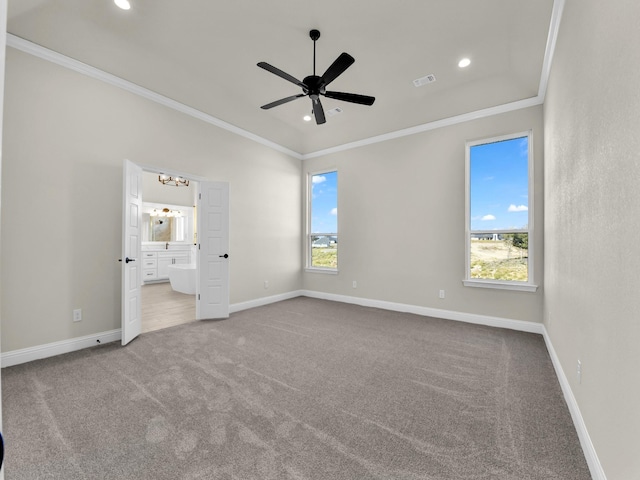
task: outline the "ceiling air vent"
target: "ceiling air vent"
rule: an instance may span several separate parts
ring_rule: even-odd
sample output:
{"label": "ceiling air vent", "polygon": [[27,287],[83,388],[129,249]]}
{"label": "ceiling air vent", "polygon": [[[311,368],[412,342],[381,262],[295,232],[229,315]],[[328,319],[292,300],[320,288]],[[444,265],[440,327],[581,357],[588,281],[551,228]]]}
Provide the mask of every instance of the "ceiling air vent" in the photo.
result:
{"label": "ceiling air vent", "polygon": [[420,87],[426,84],[435,82],[437,80],[436,79],[435,75],[431,74],[430,74],[423,77],[417,79],[413,81],[414,86],[416,87]]}
{"label": "ceiling air vent", "polygon": [[344,110],[339,107],[338,107],[331,109],[326,112],[328,116],[333,116],[342,113],[343,111]]}

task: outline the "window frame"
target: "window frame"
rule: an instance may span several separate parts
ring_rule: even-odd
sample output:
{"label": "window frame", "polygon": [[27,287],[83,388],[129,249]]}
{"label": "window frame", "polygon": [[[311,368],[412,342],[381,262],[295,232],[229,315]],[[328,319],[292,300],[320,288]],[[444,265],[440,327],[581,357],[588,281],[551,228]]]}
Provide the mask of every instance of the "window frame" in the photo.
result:
{"label": "window frame", "polygon": [[338,224],[339,216],[336,220],[336,232],[311,232],[312,218],[312,201],[313,203],[312,193],[313,187],[312,182],[312,178],[318,175],[336,173],[336,208],[338,205],[338,194],[339,172],[337,167],[329,167],[322,169],[307,172],[307,179],[306,186],[307,192],[306,199],[306,224],[305,247],[305,271],[309,273],[338,274],[338,266],[334,267],[328,267],[312,266],[312,237],[316,236],[321,237],[335,237],[338,244]]}
{"label": "window frame", "polygon": [[[534,220],[535,214],[534,176],[533,133],[531,129],[526,131],[469,141],[465,142],[465,273],[463,281],[464,286],[534,292],[538,289],[535,281],[535,229]],[[482,230],[471,230],[471,180],[470,175],[471,147],[510,140],[528,137],[528,224],[526,229]],[[471,237],[473,233],[477,234],[488,233],[492,234],[523,233],[528,234],[528,278],[527,282],[511,280],[498,280],[475,278],[471,278]]]}

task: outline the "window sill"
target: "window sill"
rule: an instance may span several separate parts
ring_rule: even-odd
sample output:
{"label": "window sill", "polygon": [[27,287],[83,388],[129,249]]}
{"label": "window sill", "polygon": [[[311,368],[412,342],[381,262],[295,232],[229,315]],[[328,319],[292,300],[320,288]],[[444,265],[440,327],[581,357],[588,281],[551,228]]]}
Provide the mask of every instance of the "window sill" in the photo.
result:
{"label": "window sill", "polygon": [[485,288],[530,292],[536,292],[538,287],[537,285],[525,283],[504,282],[491,280],[469,279],[463,280],[463,284],[468,287]]}
{"label": "window sill", "polygon": [[317,267],[306,267],[305,270],[306,273],[315,273],[326,274],[335,275],[339,274],[337,269],[333,269]]}

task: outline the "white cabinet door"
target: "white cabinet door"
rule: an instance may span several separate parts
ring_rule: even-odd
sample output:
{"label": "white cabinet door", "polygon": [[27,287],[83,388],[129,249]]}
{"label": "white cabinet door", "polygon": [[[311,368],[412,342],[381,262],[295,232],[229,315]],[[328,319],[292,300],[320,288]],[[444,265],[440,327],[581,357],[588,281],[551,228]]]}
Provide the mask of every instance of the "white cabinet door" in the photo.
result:
{"label": "white cabinet door", "polygon": [[190,256],[188,252],[182,252],[180,253],[175,253],[173,257],[174,259],[174,264],[189,264],[190,262]]}
{"label": "white cabinet door", "polygon": [[168,266],[173,263],[173,256],[165,256],[159,253],[157,264],[157,276],[159,279],[164,278],[169,278],[169,271]]}

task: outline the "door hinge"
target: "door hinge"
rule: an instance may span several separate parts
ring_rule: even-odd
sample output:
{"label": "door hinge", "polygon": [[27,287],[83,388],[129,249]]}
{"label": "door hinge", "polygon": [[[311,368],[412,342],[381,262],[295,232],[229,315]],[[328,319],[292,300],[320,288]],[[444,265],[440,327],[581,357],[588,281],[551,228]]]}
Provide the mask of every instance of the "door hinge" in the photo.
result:
{"label": "door hinge", "polygon": [[200,201],[202,199],[201,194],[200,192],[199,194],[199,197],[198,197]]}
{"label": "door hinge", "polygon": [[198,250],[200,250],[200,245],[202,244],[198,244]]}
{"label": "door hinge", "polygon": [[198,300],[200,300],[200,294],[198,294]]}

